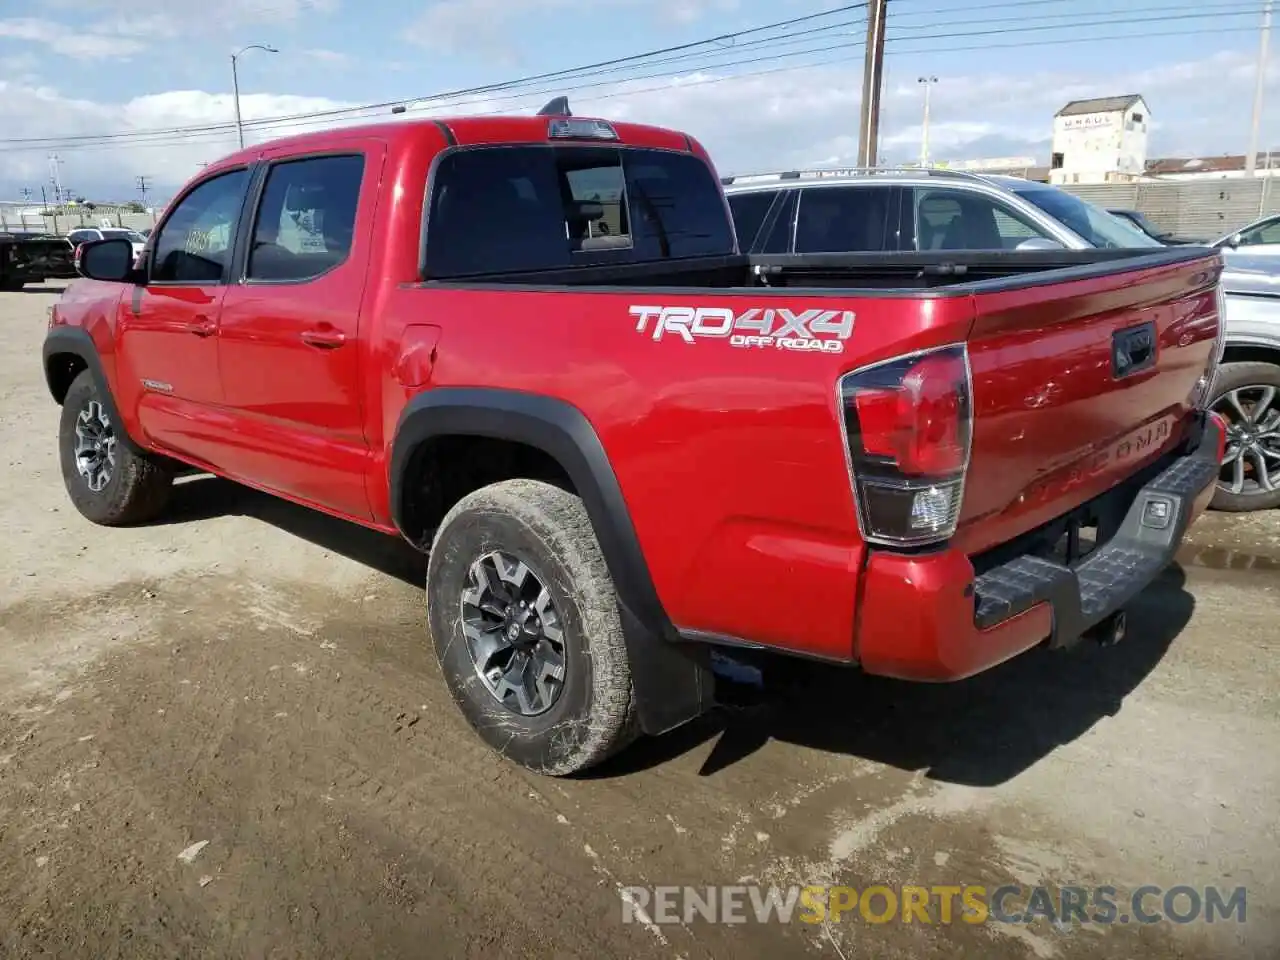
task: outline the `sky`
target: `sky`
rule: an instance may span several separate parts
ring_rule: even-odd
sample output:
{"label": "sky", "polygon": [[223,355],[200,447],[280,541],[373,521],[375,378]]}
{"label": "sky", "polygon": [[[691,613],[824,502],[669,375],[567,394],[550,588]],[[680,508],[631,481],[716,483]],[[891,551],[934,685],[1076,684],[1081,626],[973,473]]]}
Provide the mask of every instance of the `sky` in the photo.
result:
{"label": "sky", "polygon": [[[701,41],[765,24],[845,7],[841,0],[171,0],[153,4],[103,0],[0,0],[0,201],[50,187],[50,153],[58,153],[61,184],[94,199],[137,199],[136,177],[146,176],[152,201],[163,200],[206,163],[236,149],[230,53],[252,43],[272,45],[279,53],[249,50],[238,62],[242,114],[246,122],[414,98],[407,115],[532,112],[557,93],[566,93],[576,114],[655,123],[689,131],[706,145],[722,174],[852,162],[856,151],[866,11],[831,12],[817,19],[638,61],[624,71],[533,83],[501,93],[422,100],[445,93]],[[933,160],[1029,156],[1047,164],[1053,113],[1070,99],[1136,93],[1145,96],[1153,125],[1150,157],[1242,153],[1248,145],[1263,0],[889,0],[880,154],[888,162],[914,161],[919,155],[923,116],[922,75],[933,76],[929,136]],[[1280,43],[1275,38],[1260,145],[1280,144]],[[252,126],[245,134],[249,143],[362,117]],[[389,120],[388,107],[361,116]]]}

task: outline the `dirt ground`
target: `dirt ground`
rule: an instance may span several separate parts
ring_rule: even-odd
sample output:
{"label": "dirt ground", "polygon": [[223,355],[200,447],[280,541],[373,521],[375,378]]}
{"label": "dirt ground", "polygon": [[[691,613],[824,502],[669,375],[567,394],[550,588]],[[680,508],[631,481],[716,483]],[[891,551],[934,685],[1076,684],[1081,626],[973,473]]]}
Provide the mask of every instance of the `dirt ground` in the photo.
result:
{"label": "dirt ground", "polygon": [[[633,749],[588,778],[540,779],[496,758],[467,728],[450,702],[425,636],[421,559],[397,542],[207,477],[183,482],[170,518],[145,529],[106,531],[81,520],[65,497],[55,455],[57,414],[39,370],[48,289],[0,295],[0,525],[6,533],[0,585],[0,956],[91,958],[685,957],[998,958],[1277,958],[1280,947],[1280,515],[1205,518],[1177,565],[1134,606],[1130,636],[1119,647],[1030,654],[964,685],[922,688],[818,670],[802,689],[759,706],[725,712]],[[1247,887],[1246,921],[1094,925],[870,923],[855,914],[829,924],[623,923],[621,886],[737,884],[1059,884]]]}

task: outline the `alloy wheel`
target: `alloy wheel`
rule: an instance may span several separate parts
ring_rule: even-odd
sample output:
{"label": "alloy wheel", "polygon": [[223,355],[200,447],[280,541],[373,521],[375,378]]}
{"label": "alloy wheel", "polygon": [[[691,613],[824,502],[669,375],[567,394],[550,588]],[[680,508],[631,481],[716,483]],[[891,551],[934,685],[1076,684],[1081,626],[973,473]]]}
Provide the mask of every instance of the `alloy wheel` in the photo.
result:
{"label": "alloy wheel", "polygon": [[1280,402],[1276,402],[1280,391],[1276,386],[1265,384],[1235,388],[1223,394],[1212,408],[1227,419],[1228,426],[1226,450],[1219,479],[1219,487],[1235,495],[1265,494],[1280,490]]}
{"label": "alloy wheel", "polygon": [[521,560],[503,551],[492,551],[472,562],[461,598],[461,616],[464,635],[477,674],[490,694],[507,708],[523,716],[535,716],[551,709],[563,689],[566,661],[561,619],[545,583]]}
{"label": "alloy wheel", "polygon": [[110,481],[116,466],[116,436],[109,417],[99,400],[89,400],[79,414],[76,422],[74,455],[77,471],[89,489],[95,493],[101,492]]}

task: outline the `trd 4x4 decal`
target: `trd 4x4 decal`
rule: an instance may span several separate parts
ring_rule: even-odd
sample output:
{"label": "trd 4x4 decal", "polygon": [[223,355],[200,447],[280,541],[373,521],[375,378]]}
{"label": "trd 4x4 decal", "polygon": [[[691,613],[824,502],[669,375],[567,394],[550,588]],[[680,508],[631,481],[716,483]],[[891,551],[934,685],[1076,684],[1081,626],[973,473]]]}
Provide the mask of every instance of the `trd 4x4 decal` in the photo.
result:
{"label": "trd 4x4 decal", "polygon": [[853,333],[855,316],[853,311],[815,309],[796,311],[780,308],[753,308],[737,313],[728,308],[673,306],[630,306],[629,312],[636,322],[635,330],[658,341],[670,334],[691,345],[701,339],[728,339],[730,346],[745,348],[765,348],[836,353],[843,352],[845,342]]}

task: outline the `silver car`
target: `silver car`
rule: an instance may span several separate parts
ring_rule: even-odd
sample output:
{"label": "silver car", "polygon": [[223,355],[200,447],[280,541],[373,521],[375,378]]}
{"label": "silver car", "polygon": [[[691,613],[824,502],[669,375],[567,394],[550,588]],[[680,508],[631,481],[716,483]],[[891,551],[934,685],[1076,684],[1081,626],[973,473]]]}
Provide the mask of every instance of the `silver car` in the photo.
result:
{"label": "silver car", "polygon": [[[1059,188],[1014,177],[932,169],[802,170],[723,179],[742,251],[755,254],[843,253],[1134,248],[1164,248],[1163,244],[1131,224]],[[1244,511],[1280,506],[1280,279],[1280,258],[1251,268],[1243,255],[1233,250],[1224,259],[1229,268],[1224,277],[1226,345],[1211,404],[1230,423],[1231,441],[1213,503],[1216,509]],[[1256,224],[1258,239],[1275,238],[1280,253],[1280,216]],[[1242,247],[1256,235],[1247,230],[1240,233]]]}
{"label": "silver car", "polygon": [[1272,214],[1257,220],[1236,231],[1223,236],[1212,242],[1212,246],[1222,249],[1228,261],[1234,260],[1237,255],[1251,257],[1280,255],[1280,214]]}

